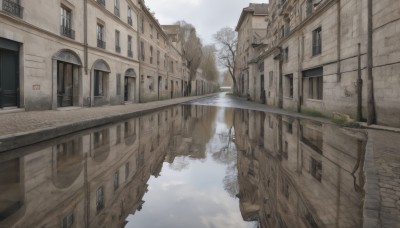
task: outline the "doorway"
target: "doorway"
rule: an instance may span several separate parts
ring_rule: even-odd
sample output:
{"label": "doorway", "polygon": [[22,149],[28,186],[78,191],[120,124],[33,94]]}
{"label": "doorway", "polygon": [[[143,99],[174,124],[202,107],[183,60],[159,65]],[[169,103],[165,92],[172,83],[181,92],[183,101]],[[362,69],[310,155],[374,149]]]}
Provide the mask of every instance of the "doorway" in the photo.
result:
{"label": "doorway", "polygon": [[18,68],[19,66],[18,51],[14,51],[2,49],[0,49],[0,108],[9,107],[19,106],[19,72]]}
{"label": "doorway", "polygon": [[73,64],[60,61],[58,61],[57,64],[57,101],[58,107],[64,107],[73,106],[73,91],[74,87],[73,72]]}

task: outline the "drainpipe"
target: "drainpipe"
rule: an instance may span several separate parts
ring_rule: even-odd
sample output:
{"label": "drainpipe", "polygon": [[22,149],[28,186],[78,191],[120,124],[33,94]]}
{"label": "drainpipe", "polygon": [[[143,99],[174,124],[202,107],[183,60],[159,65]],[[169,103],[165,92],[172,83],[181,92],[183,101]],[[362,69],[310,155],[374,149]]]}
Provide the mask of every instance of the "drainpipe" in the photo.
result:
{"label": "drainpipe", "polygon": [[367,124],[370,125],[376,123],[376,119],[375,106],[373,88],[373,71],[372,73],[373,67],[373,23],[372,18],[373,20],[372,7],[373,7],[372,0],[368,0],[368,29],[367,46],[368,72],[367,89],[368,93],[367,102],[367,108],[368,112],[367,117]]}
{"label": "drainpipe", "polygon": [[338,27],[337,36],[337,82],[340,82],[341,80],[341,2],[342,1],[338,0],[337,5],[337,29]]}
{"label": "drainpipe", "polygon": [[358,69],[357,88],[357,121],[361,122],[363,118],[362,115],[362,85],[363,81],[362,80],[361,61],[361,45],[362,44],[358,43]]}
{"label": "drainpipe", "polygon": [[84,0],[84,60],[85,74],[88,74],[88,45],[87,41],[88,31],[87,25],[88,21],[87,8],[88,0]]}
{"label": "drainpipe", "polygon": [[282,109],[283,107],[283,78],[282,80],[283,74],[282,70],[283,68],[283,64],[282,53],[282,49],[283,48],[279,47],[280,52],[279,57],[279,100],[278,107]]}

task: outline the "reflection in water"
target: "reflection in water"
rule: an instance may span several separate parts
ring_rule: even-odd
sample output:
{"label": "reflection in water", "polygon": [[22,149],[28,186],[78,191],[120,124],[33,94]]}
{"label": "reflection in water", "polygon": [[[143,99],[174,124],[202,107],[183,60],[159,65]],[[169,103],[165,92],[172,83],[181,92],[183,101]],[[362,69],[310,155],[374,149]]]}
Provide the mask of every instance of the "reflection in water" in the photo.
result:
{"label": "reflection in water", "polygon": [[174,107],[112,125],[105,126],[13,151],[0,154],[0,227],[195,227],[361,227],[361,218],[363,177],[361,170],[365,136],[361,134],[329,125],[290,117],[253,111],[184,105]]}

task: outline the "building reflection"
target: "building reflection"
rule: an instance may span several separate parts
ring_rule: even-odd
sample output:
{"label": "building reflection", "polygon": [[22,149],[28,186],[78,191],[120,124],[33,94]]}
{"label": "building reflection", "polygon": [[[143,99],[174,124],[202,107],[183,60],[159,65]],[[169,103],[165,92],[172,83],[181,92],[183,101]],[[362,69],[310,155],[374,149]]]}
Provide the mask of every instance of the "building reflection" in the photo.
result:
{"label": "building reflection", "polygon": [[[124,227],[129,214],[134,214],[146,204],[142,199],[148,188],[147,183],[151,176],[159,177],[164,161],[173,163],[176,157],[185,156],[191,156],[197,159],[205,158],[204,144],[212,137],[212,126],[215,116],[214,108],[206,107],[176,106],[170,108],[115,124],[97,128],[1,154],[0,159],[0,227],[59,227],[63,228],[78,227]],[[192,133],[194,128],[200,128],[205,131],[198,137],[194,137]]]}
{"label": "building reflection", "polygon": [[261,227],[362,227],[362,201],[363,195],[362,188],[364,181],[362,171],[362,160],[365,144],[365,136],[356,131],[336,127],[330,124],[325,124],[308,120],[273,114],[244,110],[235,110],[235,122],[236,144],[238,151],[238,172],[240,207],[244,221],[258,220]]}

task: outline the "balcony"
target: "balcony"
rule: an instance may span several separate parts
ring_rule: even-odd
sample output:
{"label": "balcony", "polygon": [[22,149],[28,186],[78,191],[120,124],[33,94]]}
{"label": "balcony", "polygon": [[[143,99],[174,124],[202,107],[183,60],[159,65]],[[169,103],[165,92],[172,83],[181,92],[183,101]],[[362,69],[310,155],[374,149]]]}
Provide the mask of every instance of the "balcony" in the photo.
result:
{"label": "balcony", "polygon": [[114,8],[114,14],[118,17],[120,17],[120,12],[119,8],[115,7]]}
{"label": "balcony", "polygon": [[106,47],[106,42],[102,41],[104,40],[97,39],[97,47],[105,49]]}
{"label": "balcony", "polygon": [[23,18],[23,7],[20,5],[12,1],[8,0],[3,0],[2,8],[3,10],[4,11],[8,13],[18,17]]}
{"label": "balcony", "polygon": [[133,56],[133,52],[130,50],[128,50],[128,57],[132,58]]}
{"label": "balcony", "polygon": [[60,28],[61,34],[62,35],[67,37],[71,39],[75,39],[75,31],[70,28],[65,26],[61,26]]}
{"label": "balcony", "polygon": [[97,0],[97,4],[98,3],[103,6],[105,6],[105,0]]}
{"label": "balcony", "polygon": [[132,26],[133,25],[132,20],[132,18],[128,16],[128,20],[127,18],[128,24]]}
{"label": "balcony", "polygon": [[117,53],[121,53],[121,47],[119,46],[115,46],[115,50]]}

